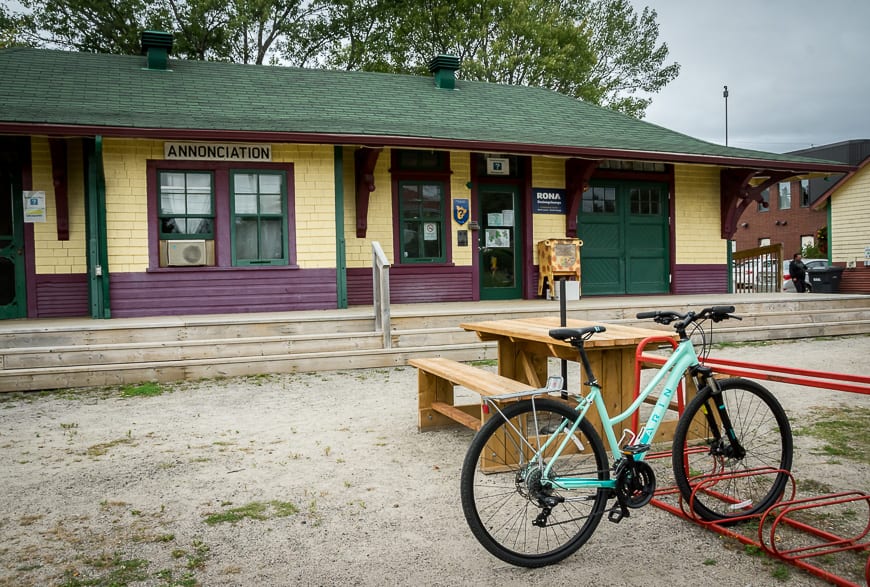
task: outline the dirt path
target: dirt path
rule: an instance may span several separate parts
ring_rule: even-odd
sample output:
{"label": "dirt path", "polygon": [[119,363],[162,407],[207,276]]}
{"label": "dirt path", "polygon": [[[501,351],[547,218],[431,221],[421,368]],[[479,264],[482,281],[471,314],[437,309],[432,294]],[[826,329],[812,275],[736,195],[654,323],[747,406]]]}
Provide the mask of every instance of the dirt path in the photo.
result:
{"label": "dirt path", "polygon": [[[419,434],[416,429],[416,372],[411,367],[208,381],[172,385],[153,397],[126,397],[117,389],[0,396],[0,585],[460,585],[527,585],[531,583],[597,585],[771,585],[780,574],[786,586],[812,586],[825,584],[809,575],[747,552],[743,547],[650,506],[617,525],[603,522],[587,546],[559,565],[533,571],[508,566],[488,555],[475,541],[464,521],[458,498],[459,467],[473,433],[462,428]],[[724,348],[715,355],[775,364],[795,363],[814,368],[867,375],[870,337]],[[870,464],[819,452],[824,441],[809,435],[796,436],[796,474],[801,494],[821,490],[870,489]],[[771,386],[793,418],[822,416],[827,407],[835,407],[846,417],[870,418],[870,397],[776,384]]]}

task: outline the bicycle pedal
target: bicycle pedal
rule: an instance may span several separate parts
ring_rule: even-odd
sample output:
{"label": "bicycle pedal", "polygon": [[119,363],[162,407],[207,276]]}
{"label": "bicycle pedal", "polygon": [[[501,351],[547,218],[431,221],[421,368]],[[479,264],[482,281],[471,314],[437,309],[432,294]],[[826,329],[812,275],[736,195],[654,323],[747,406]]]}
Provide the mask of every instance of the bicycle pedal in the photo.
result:
{"label": "bicycle pedal", "polygon": [[650,444],[639,444],[637,445],[627,445],[622,448],[622,454],[627,456],[641,454],[647,452],[650,448]]}
{"label": "bicycle pedal", "polygon": [[630,513],[627,508],[619,504],[618,504],[611,508],[608,514],[608,519],[610,522],[617,523],[621,522],[623,518],[630,517]]}

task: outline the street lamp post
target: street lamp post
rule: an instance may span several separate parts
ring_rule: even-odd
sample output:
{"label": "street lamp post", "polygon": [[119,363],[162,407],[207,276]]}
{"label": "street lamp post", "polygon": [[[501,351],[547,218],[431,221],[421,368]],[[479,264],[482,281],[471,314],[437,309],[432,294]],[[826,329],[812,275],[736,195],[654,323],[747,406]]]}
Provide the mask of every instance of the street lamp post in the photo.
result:
{"label": "street lamp post", "polygon": [[728,98],[729,94],[727,85],[724,85],[723,97],[725,101],[725,146],[728,146]]}

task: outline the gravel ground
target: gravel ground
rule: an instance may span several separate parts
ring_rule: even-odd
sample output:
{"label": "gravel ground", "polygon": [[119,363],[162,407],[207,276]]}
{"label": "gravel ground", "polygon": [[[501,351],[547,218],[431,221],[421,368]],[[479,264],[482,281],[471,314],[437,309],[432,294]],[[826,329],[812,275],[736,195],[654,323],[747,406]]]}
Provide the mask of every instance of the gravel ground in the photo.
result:
{"label": "gravel ground", "polygon": [[[119,388],[0,395],[0,585],[482,585],[572,584],[587,585],[762,585],[817,586],[825,582],[747,551],[743,546],[649,505],[618,525],[604,521],[584,548],[558,565],[534,571],[512,567],[488,555],[468,531],[458,500],[460,464],[473,433],[460,428],[421,433],[416,430],[416,371],[408,367],[214,380],[165,385],[159,395],[127,397]],[[714,356],[867,375],[870,336],[722,348]],[[861,454],[833,457],[822,453],[820,438],[798,435],[794,470],[800,493],[870,489],[870,466]],[[769,383],[794,420],[820,418],[831,408],[870,421],[870,396]],[[863,585],[863,560],[853,556],[840,571]]]}

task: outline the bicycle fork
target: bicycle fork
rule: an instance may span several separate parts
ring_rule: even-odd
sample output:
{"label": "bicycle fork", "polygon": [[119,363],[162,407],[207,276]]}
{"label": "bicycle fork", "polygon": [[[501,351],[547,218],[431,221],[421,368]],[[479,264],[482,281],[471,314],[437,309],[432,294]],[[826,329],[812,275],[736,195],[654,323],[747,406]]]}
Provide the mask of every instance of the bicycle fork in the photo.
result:
{"label": "bicycle fork", "polygon": [[[702,407],[712,437],[711,446],[711,453],[715,456],[729,458],[742,459],[745,455],[745,450],[737,437],[720,389],[717,381],[712,375],[712,368],[699,365],[691,369],[691,374],[699,393],[707,386],[711,391],[710,397]],[[728,442],[727,446],[723,441],[723,430]],[[715,419],[718,414],[719,422]]]}

